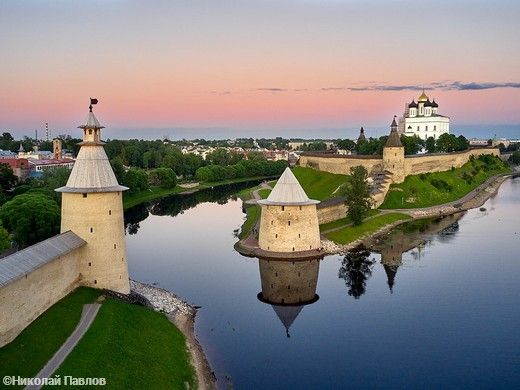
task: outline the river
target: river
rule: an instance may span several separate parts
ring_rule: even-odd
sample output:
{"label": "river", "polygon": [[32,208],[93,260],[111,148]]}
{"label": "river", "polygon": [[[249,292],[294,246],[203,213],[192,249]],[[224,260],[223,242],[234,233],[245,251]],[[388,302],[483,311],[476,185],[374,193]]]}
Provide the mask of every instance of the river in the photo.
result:
{"label": "river", "polygon": [[128,259],[131,278],[171,290],[191,303],[200,306],[195,330],[222,387],[231,383],[237,389],[400,388],[479,388],[516,387],[520,382],[520,182],[518,178],[504,182],[496,196],[487,201],[483,210],[471,210],[463,215],[399,230],[371,243],[369,249],[344,256],[327,256],[322,261],[281,263],[244,257],[233,250],[237,231],[243,222],[242,202],[231,194],[247,184],[211,190],[187,196],[177,195],[131,209],[126,213]]}

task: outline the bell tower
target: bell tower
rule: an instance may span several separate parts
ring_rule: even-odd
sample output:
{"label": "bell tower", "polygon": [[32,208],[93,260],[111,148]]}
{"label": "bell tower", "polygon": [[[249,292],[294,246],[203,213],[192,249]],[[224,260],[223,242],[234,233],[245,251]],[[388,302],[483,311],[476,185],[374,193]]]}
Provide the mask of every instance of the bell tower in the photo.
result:
{"label": "bell tower", "polygon": [[61,232],[72,231],[85,240],[87,244],[81,249],[80,262],[80,284],[94,288],[107,289],[126,294],[130,292],[127,259],[124,230],[122,192],[129,189],[118,184],[101,141],[101,132],[103,128],[92,111],[92,104],[97,104],[97,99],[91,99],[91,103],[85,124],[79,126],[83,131],[83,142],[79,143],[81,147],[66,186],[55,190],[62,193],[62,205]]}

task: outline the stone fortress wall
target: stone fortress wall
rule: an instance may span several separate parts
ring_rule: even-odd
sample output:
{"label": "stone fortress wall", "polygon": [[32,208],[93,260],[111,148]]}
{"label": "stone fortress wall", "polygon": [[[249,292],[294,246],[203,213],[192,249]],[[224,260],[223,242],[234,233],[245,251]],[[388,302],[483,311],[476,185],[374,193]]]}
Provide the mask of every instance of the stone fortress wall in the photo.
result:
{"label": "stone fortress wall", "polygon": [[[476,157],[485,154],[489,154],[500,156],[500,151],[496,148],[473,148],[466,151],[440,154],[429,154],[409,156],[404,156],[404,170],[405,176],[415,174],[444,171],[448,170],[452,167],[458,168],[467,163],[472,155]],[[298,165],[336,174],[350,174],[350,168],[361,165],[368,169],[369,175],[390,168],[383,165],[383,156],[327,155],[316,153],[308,153],[301,156]]]}
{"label": "stone fortress wall", "polygon": [[0,348],[12,341],[16,336],[39,316],[58,301],[75,289],[79,284],[79,255],[84,248],[78,248],[63,256],[59,257],[28,274],[0,288]]}

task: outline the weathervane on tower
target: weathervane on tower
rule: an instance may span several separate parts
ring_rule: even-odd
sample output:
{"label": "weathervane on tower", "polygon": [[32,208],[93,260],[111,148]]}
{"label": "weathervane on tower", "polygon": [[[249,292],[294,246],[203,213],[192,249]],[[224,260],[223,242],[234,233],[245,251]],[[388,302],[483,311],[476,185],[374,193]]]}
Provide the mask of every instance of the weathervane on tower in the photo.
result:
{"label": "weathervane on tower", "polygon": [[92,107],[93,109],[92,105],[94,105],[98,103],[98,99],[96,98],[90,98],[90,100],[89,111],[92,112]]}

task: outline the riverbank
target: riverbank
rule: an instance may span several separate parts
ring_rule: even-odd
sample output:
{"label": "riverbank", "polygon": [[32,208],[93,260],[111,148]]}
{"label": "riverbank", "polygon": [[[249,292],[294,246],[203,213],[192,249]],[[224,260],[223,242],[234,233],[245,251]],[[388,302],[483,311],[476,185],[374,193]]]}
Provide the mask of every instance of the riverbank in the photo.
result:
{"label": "riverbank", "polygon": [[191,357],[191,361],[196,373],[197,381],[197,388],[203,390],[216,388],[216,379],[200,344],[196,338],[194,330],[194,325],[197,312],[197,307],[189,304],[170,291],[154,286],[131,280],[130,281],[131,291],[145,298],[154,310],[165,313],[167,317],[184,335],[186,339],[187,347]]}
{"label": "riverbank", "polygon": [[322,239],[322,246],[326,254],[344,254],[365,243],[373,238],[389,232],[396,227],[412,220],[446,216],[451,215],[480,207],[490,198],[495,195],[500,187],[508,178],[512,177],[511,173],[503,175],[498,175],[490,178],[459,200],[446,204],[420,209],[393,209],[392,212],[397,212],[409,215],[411,219],[399,220],[391,223],[360,237],[354,241],[342,244],[326,239]]}
{"label": "riverbank", "polygon": [[123,200],[123,206],[125,210],[146,202],[155,200],[172,195],[181,194],[191,194],[204,189],[222,186],[232,184],[242,183],[250,181],[265,180],[273,178],[273,176],[257,176],[255,177],[251,177],[214,182],[198,183],[189,183],[178,185],[173,188],[169,188],[153,187],[148,190],[143,191],[132,194],[125,194]]}

